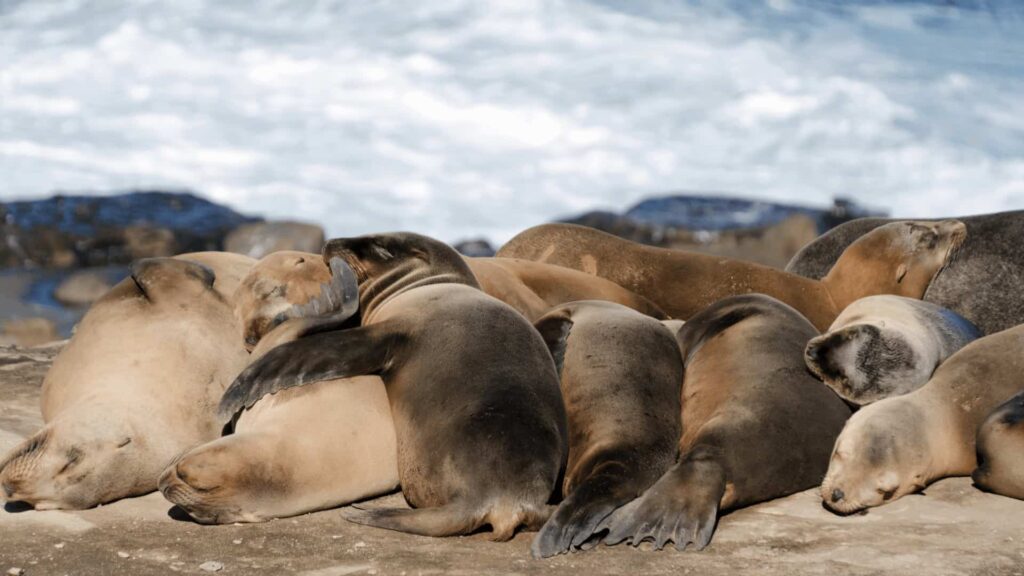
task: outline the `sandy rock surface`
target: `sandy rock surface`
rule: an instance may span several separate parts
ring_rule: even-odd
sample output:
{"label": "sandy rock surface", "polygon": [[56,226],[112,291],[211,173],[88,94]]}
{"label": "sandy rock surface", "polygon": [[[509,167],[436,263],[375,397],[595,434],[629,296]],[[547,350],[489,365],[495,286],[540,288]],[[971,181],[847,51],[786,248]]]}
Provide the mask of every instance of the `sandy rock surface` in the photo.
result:
{"label": "sandy rock surface", "polygon": [[[10,505],[0,513],[0,573],[18,573],[28,576],[58,574],[303,574],[307,576],[336,576],[352,574],[585,574],[730,574],[745,573],[789,575],[876,574],[1000,574],[1024,576],[1024,502],[983,493],[973,488],[968,478],[945,480],[930,487],[925,496],[910,496],[861,516],[839,517],[824,510],[814,490],[732,513],[722,518],[710,548],[699,553],[608,547],[537,562],[528,555],[533,534],[520,534],[510,543],[495,544],[481,535],[435,540],[347,524],[335,510],[255,525],[201,526],[182,519],[158,493],[80,512],[22,510]],[[37,402],[41,381],[59,346],[32,349],[0,348],[0,453],[4,453],[41,425]],[[395,495],[369,502],[365,506],[400,505],[402,497]]]}

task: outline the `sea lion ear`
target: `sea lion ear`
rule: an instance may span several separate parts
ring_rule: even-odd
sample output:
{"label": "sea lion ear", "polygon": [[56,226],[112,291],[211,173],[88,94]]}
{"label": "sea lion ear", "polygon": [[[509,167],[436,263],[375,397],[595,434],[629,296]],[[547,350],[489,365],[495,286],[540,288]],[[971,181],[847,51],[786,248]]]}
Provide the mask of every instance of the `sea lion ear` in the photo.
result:
{"label": "sea lion ear", "polygon": [[570,313],[565,308],[547,314],[535,322],[534,326],[540,334],[548,347],[555,364],[557,374],[561,377],[568,337],[571,331],[573,323]]}
{"label": "sea lion ear", "polygon": [[214,271],[208,267],[197,262],[172,258],[163,257],[137,260],[130,265],[130,273],[133,280],[145,297],[152,301],[168,290],[180,289],[182,279],[197,283],[205,289],[212,289],[216,277]]}
{"label": "sea lion ear", "polygon": [[908,271],[908,267],[904,262],[896,269],[896,281],[899,285],[905,277]]}

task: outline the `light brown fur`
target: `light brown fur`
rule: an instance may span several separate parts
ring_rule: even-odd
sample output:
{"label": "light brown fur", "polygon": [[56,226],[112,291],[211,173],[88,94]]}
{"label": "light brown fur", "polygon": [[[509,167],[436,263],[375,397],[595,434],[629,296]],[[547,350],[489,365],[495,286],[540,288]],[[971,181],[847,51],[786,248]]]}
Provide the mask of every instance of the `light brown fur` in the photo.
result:
{"label": "light brown fur", "polygon": [[995,407],[1023,388],[1021,376],[1024,371],[1024,325],[973,341],[961,349],[940,366],[924,386],[906,395],[884,399],[860,410],[851,418],[836,441],[828,472],[821,488],[822,498],[830,509],[840,513],[848,513],[889,502],[920,489],[943,477],[969,475],[976,466],[975,437],[978,427]]}
{"label": "light brown fur", "polygon": [[[248,361],[229,304],[223,296],[236,288],[242,271],[254,261],[239,255],[202,253],[136,263],[133,276],[119,283],[94,304],[48,373],[43,384],[41,406],[46,426],[0,464],[0,479],[6,499],[25,501],[40,509],[79,509],[155,490],[158,473],[183,449],[217,437],[221,431],[214,410],[221,393]],[[208,285],[210,269],[218,275],[212,286]]]}
{"label": "light brown fur", "polygon": [[499,257],[519,258],[568,267],[603,277],[652,301],[671,317],[685,320],[722,298],[746,293],[762,293],[776,298],[796,308],[820,330],[826,329],[845,306],[861,297],[874,294],[892,294],[921,298],[932,280],[947,264],[964,238],[965,226],[953,220],[941,222],[896,222],[877,228],[850,245],[826,277],[817,281],[745,261],[641,245],[596,230],[569,224],[549,224],[527,229],[497,251]]}

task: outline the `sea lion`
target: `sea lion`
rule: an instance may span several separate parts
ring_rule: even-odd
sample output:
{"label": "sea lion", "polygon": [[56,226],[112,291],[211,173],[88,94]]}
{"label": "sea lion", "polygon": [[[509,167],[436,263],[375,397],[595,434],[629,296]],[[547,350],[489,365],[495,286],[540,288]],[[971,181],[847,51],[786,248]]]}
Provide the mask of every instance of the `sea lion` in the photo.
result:
{"label": "sea lion", "polygon": [[159,487],[166,499],[182,508],[196,521],[206,524],[222,524],[238,522],[258,522],[330,508],[391,491],[398,485],[397,452],[394,427],[383,383],[379,376],[359,376],[351,378],[327,380],[302,387],[292,388],[264,398],[240,415],[231,434],[191,449],[168,466],[159,479]]}
{"label": "sea lion", "polygon": [[[945,270],[929,285],[923,299],[954,311],[971,321],[985,334],[992,334],[1024,323],[1024,300],[1018,297],[1024,286],[1024,251],[1019,250],[1024,243],[1024,210],[999,213],[958,217],[966,226],[966,238]],[[824,278],[844,249],[858,238],[880,226],[892,223],[892,219],[866,218],[847,222],[827,232],[798,252],[786,267],[787,271],[814,279]]]}
{"label": "sea lion", "polygon": [[385,383],[396,427],[399,475],[404,496],[415,509],[354,510],[345,515],[350,521],[417,534],[439,536],[467,533],[488,524],[496,540],[509,539],[520,524],[537,528],[550,513],[545,504],[552,495],[567,451],[566,422],[555,366],[544,340],[519,312],[480,291],[465,261],[448,245],[410,232],[331,240],[324,248],[324,259],[341,258],[358,274],[362,327],[318,333],[275,347],[240,375],[225,394],[219,410],[224,420],[268,394],[290,387],[335,378],[380,374]]}
{"label": "sea lion", "polygon": [[979,429],[977,440],[977,456],[978,466],[972,474],[972,479],[977,486],[987,491],[1006,496],[1024,500],[1024,392],[1021,392],[994,410]]}
{"label": "sea lion", "polygon": [[940,365],[926,385],[905,395],[884,399],[861,409],[849,420],[836,442],[821,492],[825,505],[835,512],[846,514],[889,502],[916,491],[941,478],[970,474],[976,467],[975,436],[980,424],[995,407],[1023,388],[1021,376],[1024,371],[1024,325],[975,340],[954,354]]}
{"label": "sea lion", "polygon": [[982,336],[977,327],[956,313],[931,303],[899,296],[879,295],[859,299],[843,310],[826,333],[812,339],[807,345],[805,353],[808,368],[845,400],[856,405],[865,405],[887,397],[905,394],[925,384],[937,366],[966,344]]}
{"label": "sea lion", "polygon": [[221,430],[214,407],[222,392],[247,362],[248,356],[241,342],[230,305],[223,295],[237,288],[239,271],[254,261],[238,254],[206,254],[140,260],[131,266],[131,276],[116,285],[89,309],[69,343],[55,360],[43,383],[41,404],[45,427],[8,455],[0,466],[0,481],[6,501],[23,501],[39,509],[82,509],[155,490],[159,473],[181,451],[219,436]]}
{"label": "sea lion", "polygon": [[640,495],[673,463],[680,431],[680,390],[684,373],[674,333],[658,321],[619,304],[596,301],[580,301],[555,308],[534,324],[548,343],[560,369],[562,392],[569,423],[569,453],[562,493],[566,496],[531,544],[534,557],[547,557],[581,547],[610,512]]}
{"label": "sea lion", "polygon": [[235,313],[243,328],[243,336],[247,350],[252,351],[264,335],[286,320],[294,316],[295,305],[303,305],[321,295],[321,286],[331,282],[331,272],[321,255],[295,251],[278,251],[270,254],[259,260],[244,278],[234,295]]}
{"label": "sea lion", "polygon": [[608,280],[565,267],[512,258],[466,258],[467,263],[484,292],[512,306],[533,323],[553,307],[575,301],[590,300],[599,300],[617,303],[658,319],[666,318],[665,313],[651,301]]}
{"label": "sea lion", "polygon": [[682,429],[677,462],[642,496],[615,511],[602,525],[609,530],[604,543],[615,544],[629,539],[634,546],[651,537],[659,550],[670,540],[681,550],[691,544],[701,550],[710,542],[719,512],[791,494],[818,484],[824,474],[832,444],[851,411],[842,400],[807,371],[803,361],[803,347],[818,331],[793,308],[768,296],[753,294],[726,298],[691,318],[676,336],[685,366],[682,393]]}
{"label": "sea lion", "polygon": [[[159,487],[164,496],[202,524],[257,522],[330,508],[393,490],[398,484],[395,431],[384,386],[379,376],[363,376],[329,380],[268,395],[240,414],[230,434],[181,454],[160,476]],[[277,252],[261,259],[244,279],[237,295],[235,313],[249,338],[259,340],[250,358],[255,361],[269,350],[302,334],[309,324],[296,312],[332,292],[324,289],[344,277],[342,273],[332,274],[320,255]],[[261,331],[269,324],[276,326],[266,336]],[[322,268],[310,274],[308,268]]]}
{"label": "sea lion", "polygon": [[880,227],[851,244],[829,274],[822,281],[811,280],[754,263],[690,252],[645,246],[594,229],[568,224],[547,224],[523,231],[499,250],[498,256],[521,258],[569,267],[608,279],[652,301],[672,317],[685,320],[722,298],[745,293],[764,293],[792,306],[807,317],[820,330],[827,328],[845,306],[862,297],[875,294],[893,294],[920,298],[932,280],[945,266],[963,240],[965,228],[962,223],[950,220],[937,223],[897,222]]}

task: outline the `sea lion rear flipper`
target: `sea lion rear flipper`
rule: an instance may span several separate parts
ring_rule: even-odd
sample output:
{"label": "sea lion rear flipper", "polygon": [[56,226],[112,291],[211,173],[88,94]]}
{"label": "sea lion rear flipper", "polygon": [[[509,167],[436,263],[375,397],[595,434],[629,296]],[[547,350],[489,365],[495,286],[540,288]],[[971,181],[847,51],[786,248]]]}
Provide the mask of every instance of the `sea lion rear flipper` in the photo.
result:
{"label": "sea lion rear flipper", "polygon": [[548,347],[556,367],[556,373],[561,375],[567,343],[567,340],[573,324],[570,311],[566,307],[561,307],[556,310],[548,313],[534,323],[534,327],[541,335]]}
{"label": "sea lion rear flipper", "polygon": [[277,346],[241,372],[225,392],[220,402],[218,413],[222,422],[230,422],[239,411],[249,408],[264,396],[288,388],[326,380],[378,373],[383,370],[394,348],[401,340],[401,334],[385,323],[351,329],[318,333]]}
{"label": "sea lion rear flipper", "polygon": [[598,531],[601,524],[609,515],[632,498],[636,493],[629,494],[627,486],[634,475],[622,465],[609,465],[591,475],[578,486],[561,503],[533,541],[530,551],[535,558],[544,558],[567,552],[574,548],[580,548]]}
{"label": "sea lion rear flipper", "polygon": [[442,537],[469,533],[483,524],[484,520],[473,513],[471,508],[458,504],[449,504],[444,506],[418,509],[386,508],[369,510],[350,507],[342,511],[342,517],[353,523],[425,536]]}
{"label": "sea lion rear flipper", "polygon": [[654,540],[654,546],[659,550],[669,541],[673,541],[677,550],[683,550],[691,543],[700,551],[710,542],[716,523],[719,503],[725,490],[725,475],[720,465],[713,460],[688,457],[675,465],[639,498],[614,512],[597,530],[608,529],[604,542],[610,546],[628,540],[635,546],[649,538]]}

